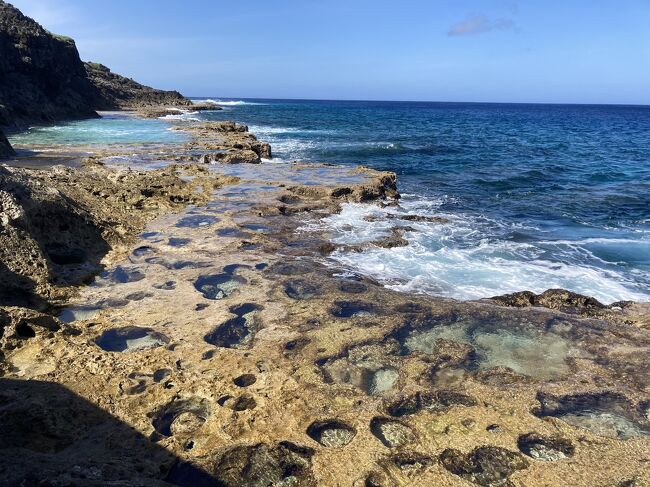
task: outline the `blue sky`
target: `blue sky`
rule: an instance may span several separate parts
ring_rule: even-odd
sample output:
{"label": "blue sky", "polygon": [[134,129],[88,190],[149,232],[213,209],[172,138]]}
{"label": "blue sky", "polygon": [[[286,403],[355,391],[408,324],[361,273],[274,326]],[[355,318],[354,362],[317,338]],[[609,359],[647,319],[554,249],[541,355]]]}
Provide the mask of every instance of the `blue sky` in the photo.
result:
{"label": "blue sky", "polygon": [[650,0],[392,0],[289,0],[234,2],[199,0],[180,2],[176,0],[9,0],[52,31],[74,37],[83,59],[102,62],[117,72],[160,88],[177,89],[189,96],[399,100],[650,104]]}

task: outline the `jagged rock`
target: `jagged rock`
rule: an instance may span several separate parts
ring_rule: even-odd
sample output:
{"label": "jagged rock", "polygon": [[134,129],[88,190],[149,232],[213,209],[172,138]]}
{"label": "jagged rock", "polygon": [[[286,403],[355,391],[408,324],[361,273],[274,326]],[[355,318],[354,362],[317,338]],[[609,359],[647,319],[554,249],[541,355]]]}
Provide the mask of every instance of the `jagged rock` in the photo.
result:
{"label": "jagged rock", "polygon": [[2,131],[0,131],[0,159],[8,157],[13,156],[15,153],[9,142]]}
{"label": "jagged rock", "polygon": [[13,6],[0,0],[0,93],[0,126],[14,125],[19,126],[29,123],[45,123],[60,119],[88,117],[96,116],[93,104],[96,94],[96,90],[88,79],[73,39],[50,33],[33,20],[25,16]]}
{"label": "jagged rock", "polygon": [[[141,84],[131,79],[112,72],[104,65],[92,62],[85,62],[84,68],[90,81],[97,91],[98,96],[93,108],[100,110],[121,109],[130,109],[155,106],[192,107],[192,102],[176,91],[167,91],[155,89]],[[168,115],[169,111],[155,116]]]}
{"label": "jagged rock", "polygon": [[206,189],[219,184],[218,179],[206,175],[196,166],[194,182],[183,182],[172,167],[158,171],[113,171],[100,165],[74,169],[59,167],[46,171],[0,167],[0,283],[0,305],[43,307],[47,301],[61,297],[67,293],[66,286],[78,284],[102,269],[101,259],[112,249],[126,242],[143,227],[145,222],[164,211],[203,201],[208,197],[204,192],[196,192],[196,185],[203,181]]}
{"label": "jagged rock", "polygon": [[[49,32],[32,19],[24,15],[12,5],[0,0],[0,92],[0,126],[22,127],[33,123],[50,123],[58,120],[97,117],[96,109],[133,108],[156,105],[191,106],[192,102],[177,92],[156,90],[114,73],[101,64],[82,62],[73,39]],[[0,157],[11,153],[3,154],[3,141],[0,140]]]}

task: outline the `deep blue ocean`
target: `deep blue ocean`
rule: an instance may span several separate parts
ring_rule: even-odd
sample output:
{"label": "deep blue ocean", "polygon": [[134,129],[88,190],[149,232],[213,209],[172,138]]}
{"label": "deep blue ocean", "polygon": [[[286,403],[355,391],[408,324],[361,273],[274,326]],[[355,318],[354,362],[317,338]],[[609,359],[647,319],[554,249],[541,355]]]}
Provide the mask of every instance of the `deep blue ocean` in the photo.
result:
{"label": "deep blue ocean", "polygon": [[[629,299],[650,302],[650,107],[438,103],[257,100],[223,100],[224,111],[187,115],[192,118],[231,119],[247,124],[260,139],[272,143],[275,159],[364,165],[397,173],[399,188],[403,195],[401,212],[446,216],[450,223],[410,223],[409,247],[333,255],[340,263],[373,276],[395,288],[462,298],[477,298],[527,289],[539,292],[551,287],[562,287],[593,296],[607,303]],[[323,227],[332,231],[333,240],[346,244],[374,239],[395,224],[377,217],[392,211],[369,205],[347,205],[341,214],[322,221]],[[151,130],[164,140],[158,121],[141,121],[116,127],[128,133],[130,124],[143,133]],[[20,142],[34,142],[27,134]]]}
{"label": "deep blue ocean", "polygon": [[[253,132],[273,145],[275,158],[362,165],[397,172],[404,205],[411,212],[449,216],[450,225],[419,225],[418,231],[409,235],[410,247],[339,256],[342,262],[379,277],[397,287],[465,298],[475,298],[524,289],[542,291],[551,287],[565,287],[610,302],[623,299],[650,300],[650,107],[437,103],[246,100],[206,116],[216,119],[233,119],[248,124]],[[351,207],[327,223],[337,230],[350,235],[338,237],[339,241],[353,241],[373,228],[363,217],[376,210]],[[380,221],[377,231],[384,230]]]}

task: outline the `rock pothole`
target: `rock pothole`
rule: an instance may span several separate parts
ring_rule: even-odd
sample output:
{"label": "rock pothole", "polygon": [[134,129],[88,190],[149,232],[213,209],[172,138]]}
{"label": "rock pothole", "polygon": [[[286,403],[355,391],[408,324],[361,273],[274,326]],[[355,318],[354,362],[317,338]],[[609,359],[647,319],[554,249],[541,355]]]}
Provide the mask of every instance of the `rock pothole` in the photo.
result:
{"label": "rock pothole", "polygon": [[520,451],[526,455],[534,459],[544,461],[558,461],[569,457],[573,455],[575,449],[571,441],[557,436],[547,437],[534,433],[519,436],[517,444]]}
{"label": "rock pothole", "polygon": [[236,446],[226,451],[218,457],[214,464],[211,472],[218,484],[227,487],[267,487],[271,486],[284,487],[315,487],[316,483],[313,477],[311,457],[315,454],[312,449],[300,446],[289,442],[285,441],[270,445],[262,443],[254,445],[244,445]]}
{"label": "rock pothole", "polygon": [[293,279],[284,283],[284,290],[287,296],[293,299],[300,300],[304,300],[309,299],[321,294],[321,289],[318,285],[302,279]]}
{"label": "rock pothole", "polygon": [[517,471],[528,468],[529,464],[522,454],[499,447],[481,446],[468,453],[464,453],[455,449],[445,449],[440,456],[440,463],[448,471],[469,481],[479,485],[487,487],[508,486],[512,485],[508,478]]}
{"label": "rock pothole", "polygon": [[233,379],[233,383],[237,386],[243,388],[248,387],[254,384],[257,380],[256,376],[252,374],[243,374]]}
{"label": "rock pothole", "polygon": [[336,317],[341,318],[350,318],[369,317],[378,315],[380,312],[379,307],[372,303],[361,301],[336,301],[331,309],[331,314]]}
{"label": "rock pothole", "polygon": [[176,224],[176,227],[181,228],[196,228],[208,226],[213,225],[219,221],[218,218],[210,215],[192,215],[181,218]]}
{"label": "rock pothole", "polygon": [[382,417],[376,417],[371,420],[370,427],[372,434],[384,444],[387,448],[397,448],[413,442],[415,439],[415,433],[409,426],[401,422],[390,418]]}
{"label": "rock pothole", "polygon": [[636,437],[650,436],[650,423],[630,401],[624,395],[615,392],[607,391],[595,393],[587,393],[562,396],[540,393],[537,398],[541,407],[533,412],[540,417],[552,416],[556,417],[574,426],[586,429],[597,435],[625,440]]}
{"label": "rock pothole", "polygon": [[263,307],[252,302],[230,307],[230,312],[237,316],[227,321],[218,326],[203,338],[206,342],[219,347],[245,349],[251,347],[259,325],[256,315]]}
{"label": "rock pothole", "polygon": [[166,336],[149,328],[131,326],[126,327],[111,329],[105,331],[94,341],[98,346],[104,350],[110,352],[134,352],[162,346],[167,344],[169,340]]}
{"label": "rock pothole", "polygon": [[194,286],[206,299],[215,300],[223,299],[231,295],[244,284],[246,283],[246,280],[239,276],[224,272],[224,273],[212,275],[202,275],[195,281]]}
{"label": "rock pothole", "polygon": [[356,434],[355,429],[343,422],[336,420],[327,420],[325,421],[317,421],[313,423],[308,427],[307,432],[308,436],[323,446],[328,447],[339,448],[345,446],[350,443]]}
{"label": "rock pothole", "polygon": [[441,412],[446,411],[455,406],[471,407],[478,404],[474,398],[466,394],[457,391],[447,390],[439,390],[435,391],[421,391],[411,395],[399,398],[391,403],[386,409],[391,416],[400,417],[417,413],[424,410],[436,412]]}
{"label": "rock pothole", "polygon": [[177,399],[162,407],[155,415],[152,421],[152,425],[157,433],[163,436],[168,437],[175,435],[182,435],[192,433],[203,425],[209,416],[211,409],[208,400],[204,398],[192,397],[185,399]]}

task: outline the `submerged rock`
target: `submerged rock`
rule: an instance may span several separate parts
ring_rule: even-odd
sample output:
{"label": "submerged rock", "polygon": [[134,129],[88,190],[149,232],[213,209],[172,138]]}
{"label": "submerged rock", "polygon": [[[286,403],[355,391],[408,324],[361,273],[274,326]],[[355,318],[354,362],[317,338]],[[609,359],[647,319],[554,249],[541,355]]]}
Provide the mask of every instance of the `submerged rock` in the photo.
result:
{"label": "submerged rock", "polygon": [[312,449],[299,446],[286,441],[282,441],[273,445],[263,444],[235,446],[220,455],[209,470],[220,486],[229,487],[238,487],[242,486],[257,487],[277,486],[282,487],[313,487],[317,485],[313,477],[311,457],[315,454]]}
{"label": "submerged rock", "polygon": [[229,308],[236,317],[225,322],[217,327],[203,338],[206,342],[219,347],[230,348],[248,348],[252,347],[252,343],[259,326],[258,320],[255,315],[264,307],[251,303],[247,303]]}
{"label": "submerged rock", "polygon": [[477,448],[466,454],[454,449],[445,449],[440,456],[440,464],[450,472],[476,484],[487,487],[510,485],[508,477],[517,471],[528,468],[529,462],[520,454],[500,447],[485,446]]}
{"label": "submerged rock", "polygon": [[96,344],[105,351],[114,352],[133,352],[153,348],[167,344],[169,340],[166,336],[149,328],[131,326],[128,327],[112,329],[104,331],[96,340]]}
{"label": "submerged rock", "polygon": [[356,431],[350,426],[338,420],[329,420],[327,421],[318,421],[311,424],[307,430],[307,434],[315,441],[326,447],[333,447],[337,448],[345,446],[351,442],[356,435]]}
{"label": "submerged rock", "polygon": [[545,437],[535,433],[530,433],[525,435],[521,435],[518,440],[518,447],[521,452],[534,459],[544,461],[556,461],[573,456],[575,449],[570,441],[557,436],[551,437]]}
{"label": "submerged rock", "polygon": [[556,396],[544,393],[538,393],[540,408],[534,411],[537,416],[544,417],[551,416],[556,417],[574,426],[586,429],[597,435],[614,438],[625,439],[637,437],[650,436],[650,419],[633,406],[630,400],[620,393],[607,391],[561,396]]}

